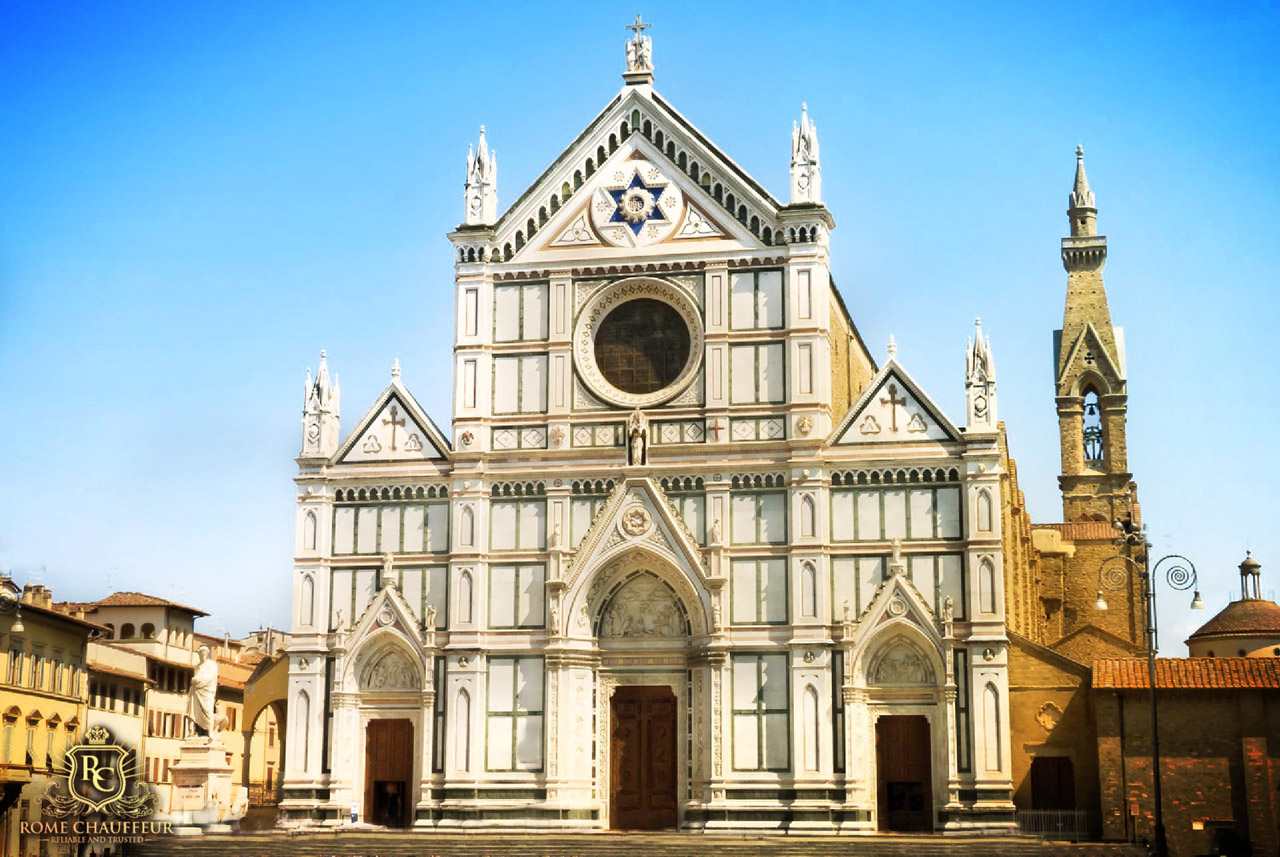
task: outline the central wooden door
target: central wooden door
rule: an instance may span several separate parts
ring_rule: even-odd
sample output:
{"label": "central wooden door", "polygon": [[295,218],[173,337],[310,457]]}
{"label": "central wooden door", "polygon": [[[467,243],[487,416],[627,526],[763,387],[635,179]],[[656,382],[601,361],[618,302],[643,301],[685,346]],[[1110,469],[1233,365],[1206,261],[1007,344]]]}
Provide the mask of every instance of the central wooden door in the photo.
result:
{"label": "central wooden door", "polygon": [[405,719],[375,719],[368,723],[366,734],[366,782],[363,820],[369,823],[391,827],[407,827],[410,819],[411,785],[414,751],[414,731],[412,721]]}
{"label": "central wooden door", "polygon": [[677,701],[670,687],[618,687],[611,702],[610,826],[615,829],[655,829],[674,828],[678,825],[677,742]]}
{"label": "central wooden door", "polygon": [[927,719],[923,716],[885,716],[878,719],[876,725],[876,745],[878,780],[878,806],[879,826],[882,831],[912,832],[933,830],[933,816],[931,796],[930,734]]}

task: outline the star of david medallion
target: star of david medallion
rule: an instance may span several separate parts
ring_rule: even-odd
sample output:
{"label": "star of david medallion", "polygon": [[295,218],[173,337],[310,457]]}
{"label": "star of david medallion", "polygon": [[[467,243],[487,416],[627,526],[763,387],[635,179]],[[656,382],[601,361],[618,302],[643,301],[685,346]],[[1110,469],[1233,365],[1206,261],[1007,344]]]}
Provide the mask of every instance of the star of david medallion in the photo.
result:
{"label": "star of david medallion", "polygon": [[676,186],[657,166],[646,160],[631,160],[613,174],[612,179],[596,188],[591,213],[594,225],[607,242],[616,246],[631,248],[658,243],[669,236],[682,219],[684,208],[683,195]]}

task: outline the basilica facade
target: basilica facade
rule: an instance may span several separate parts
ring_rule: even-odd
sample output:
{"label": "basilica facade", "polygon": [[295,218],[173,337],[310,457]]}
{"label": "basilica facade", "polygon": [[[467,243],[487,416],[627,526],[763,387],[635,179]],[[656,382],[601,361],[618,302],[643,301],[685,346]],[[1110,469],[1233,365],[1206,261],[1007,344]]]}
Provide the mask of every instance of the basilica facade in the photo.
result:
{"label": "basilica facade", "polygon": [[861,833],[1011,828],[1013,819],[1003,524],[1008,501],[991,348],[979,329],[956,359],[967,389],[962,425],[940,411],[890,347],[873,357],[829,273],[831,214],[823,204],[818,132],[804,110],[792,133],[788,201],[772,196],[654,90],[652,44],[637,21],[621,90],[509,209],[498,210],[496,159],[483,134],[467,158],[463,223],[451,235],[455,266],[452,423],[442,430],[421,408],[396,369],[382,394],[344,436],[339,427],[339,391],[325,360],[306,384],[298,486],[283,820],[290,825],[368,823],[417,828],[756,829]]}

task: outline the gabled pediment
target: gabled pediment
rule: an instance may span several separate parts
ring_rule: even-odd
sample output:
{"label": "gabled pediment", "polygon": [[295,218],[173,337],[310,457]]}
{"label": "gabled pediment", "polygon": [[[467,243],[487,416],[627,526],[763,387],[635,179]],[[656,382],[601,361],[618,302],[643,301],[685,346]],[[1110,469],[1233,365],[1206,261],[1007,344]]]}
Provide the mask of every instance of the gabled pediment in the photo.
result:
{"label": "gabled pediment", "polygon": [[336,453],[333,460],[339,464],[382,462],[444,461],[449,457],[449,445],[442,433],[398,379],[393,379]]}
{"label": "gabled pediment", "polygon": [[[772,245],[779,230],[779,202],[661,98],[645,88],[627,87],[493,225],[491,257],[528,263],[627,256],[643,245],[646,255],[687,253],[695,245],[699,251],[757,250]],[[630,162],[642,162],[638,187]],[[653,210],[638,220],[641,213],[651,200]]]}
{"label": "gabled pediment", "polygon": [[891,358],[881,369],[830,436],[830,445],[864,444],[868,443],[930,441],[940,442],[961,440],[961,435],[958,429],[927,396],[899,364]]}
{"label": "gabled pediment", "polygon": [[579,546],[566,579],[569,586],[587,569],[599,567],[635,548],[641,548],[664,558],[695,578],[705,579],[701,551],[695,539],[676,514],[659,487],[649,478],[633,477],[621,481],[597,513]]}
{"label": "gabled pediment", "polygon": [[1114,357],[1106,346],[1097,330],[1091,323],[1087,323],[1071,346],[1058,373],[1059,395],[1080,395],[1080,391],[1074,388],[1078,380],[1094,374],[1102,379],[1112,392],[1120,392],[1125,379],[1123,344],[1123,332],[1117,328],[1113,330],[1117,349],[1120,353]]}
{"label": "gabled pediment", "polygon": [[859,618],[859,625],[873,629],[892,621],[899,620],[911,623],[919,628],[931,640],[940,645],[942,640],[935,623],[935,614],[926,600],[905,573],[905,565],[901,565],[902,573],[892,573],[881,584]]}
{"label": "gabled pediment", "polygon": [[355,652],[363,648],[374,636],[383,636],[389,632],[402,639],[414,653],[420,654],[424,643],[421,629],[412,609],[394,584],[385,584],[370,601],[346,639],[348,651]]}

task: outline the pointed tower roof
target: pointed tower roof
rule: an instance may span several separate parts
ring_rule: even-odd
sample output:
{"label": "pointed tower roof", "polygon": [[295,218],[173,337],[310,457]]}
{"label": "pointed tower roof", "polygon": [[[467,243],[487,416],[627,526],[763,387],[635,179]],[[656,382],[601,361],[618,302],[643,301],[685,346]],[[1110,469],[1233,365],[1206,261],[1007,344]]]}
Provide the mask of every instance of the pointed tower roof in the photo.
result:
{"label": "pointed tower roof", "polygon": [[966,374],[967,380],[976,381],[995,380],[995,373],[989,336],[984,338],[980,318],[975,318],[975,336],[968,341]]}
{"label": "pointed tower roof", "polygon": [[1077,164],[1073,188],[1069,198],[1069,208],[1073,210],[1082,209],[1092,209],[1096,210],[1095,197],[1089,186],[1084,163],[1084,151],[1081,145],[1076,146]]}

